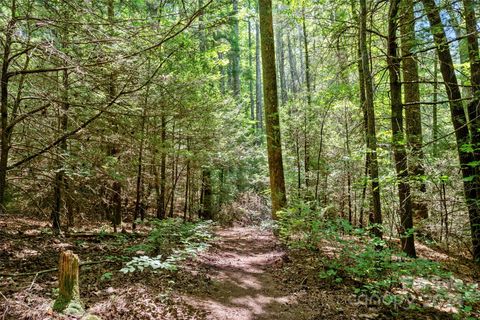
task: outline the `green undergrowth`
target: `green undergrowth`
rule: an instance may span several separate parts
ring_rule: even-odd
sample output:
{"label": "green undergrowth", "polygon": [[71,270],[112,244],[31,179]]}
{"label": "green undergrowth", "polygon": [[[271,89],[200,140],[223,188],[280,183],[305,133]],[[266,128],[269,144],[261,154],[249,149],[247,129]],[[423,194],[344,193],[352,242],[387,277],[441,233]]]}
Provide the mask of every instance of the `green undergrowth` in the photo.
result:
{"label": "green undergrowth", "polygon": [[455,277],[438,262],[419,258],[415,259],[409,258],[399,250],[398,246],[390,244],[381,239],[372,237],[368,229],[353,227],[347,220],[329,218],[323,213],[328,210],[312,210],[308,204],[301,202],[279,213],[279,218],[277,226],[280,239],[291,249],[297,249],[308,250],[320,260],[317,271],[319,281],[327,281],[335,285],[351,286],[356,296],[371,297],[380,297],[376,299],[386,305],[400,301],[405,305],[422,308],[426,304],[433,308],[443,305],[452,307],[456,316],[462,319],[475,318],[476,307],[480,301],[480,293],[476,284],[469,284]]}
{"label": "green undergrowth", "polygon": [[212,221],[190,222],[184,222],[180,219],[173,219],[155,220],[153,223],[153,228],[146,239],[143,243],[127,248],[128,252],[140,253],[140,255],[133,257],[120,271],[124,273],[139,272],[146,270],[150,270],[155,272],[163,270],[173,271],[177,270],[180,262],[186,259],[194,257],[200,252],[208,248],[210,242],[213,238],[212,225]]}

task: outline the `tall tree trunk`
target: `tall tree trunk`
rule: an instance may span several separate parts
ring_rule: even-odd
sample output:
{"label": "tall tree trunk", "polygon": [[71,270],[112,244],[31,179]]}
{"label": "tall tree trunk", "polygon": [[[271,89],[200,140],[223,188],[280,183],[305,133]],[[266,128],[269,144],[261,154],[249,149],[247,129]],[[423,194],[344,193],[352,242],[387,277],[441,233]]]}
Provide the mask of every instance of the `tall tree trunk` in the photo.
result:
{"label": "tall tree trunk", "polygon": [[397,18],[400,0],[392,0],[390,4],[388,26],[388,39],[387,62],[390,78],[391,114],[392,141],[397,177],[398,192],[400,208],[400,216],[401,224],[399,232],[403,251],[410,257],[416,257],[413,229],[412,204],[408,179],[407,154],[404,142],[402,96],[400,78],[400,59],[397,52],[397,38],[396,34],[398,25]]}
{"label": "tall tree trunk", "polygon": [[145,100],[142,112],[141,120],[140,133],[140,143],[138,152],[137,165],[136,190],[136,195],[135,204],[134,215],[132,223],[132,230],[136,230],[136,222],[140,215],[143,208],[142,200],[143,196],[143,183],[142,179],[143,169],[143,154],[144,150],[145,130],[145,126],[147,114],[146,113],[148,98],[149,91],[147,86],[147,91],[145,95]]}
{"label": "tall tree trunk", "polygon": [[[60,221],[61,213],[64,201],[68,201],[64,195],[67,195],[68,189],[67,177],[65,175],[63,158],[65,157],[68,151],[68,146],[65,138],[60,144],[60,154],[58,155],[57,166],[57,171],[55,175],[54,188],[54,203],[51,215],[52,223],[52,229],[55,234],[59,234],[61,225]],[[62,97],[60,121],[59,122],[60,131],[64,134],[68,131],[68,122],[69,98],[68,91],[69,87],[68,70],[62,70]],[[70,209],[68,213],[68,225],[73,224],[73,214]],[[66,44],[66,38],[62,41]]]}
{"label": "tall tree trunk", "polygon": [[169,198],[170,203],[168,217],[173,218],[175,210],[175,205],[176,189],[179,176],[178,168],[179,158],[179,153],[180,145],[181,141],[178,142],[178,148],[175,152],[175,137],[176,124],[177,123],[173,122],[172,131],[172,140],[171,144],[174,150],[174,154],[172,158],[171,177],[171,188]]}
{"label": "tall tree trunk", "polygon": [[345,118],[345,123],[344,127],[345,131],[345,146],[347,159],[345,162],[345,169],[347,177],[347,185],[348,217],[350,225],[355,222],[352,219],[352,187],[351,189],[352,184],[351,161],[350,135],[349,116],[346,104],[344,108]]}
{"label": "tall tree trunk", "polygon": [[[368,115],[366,105],[365,81],[364,76],[362,53],[361,38],[359,32],[358,36],[357,47],[357,54],[358,60],[357,65],[359,80],[359,91],[360,107],[362,111],[363,115],[363,120],[365,143],[368,147]],[[370,174],[370,169],[369,152],[365,152],[365,160],[364,177],[362,185],[362,191],[360,203],[359,224],[362,229],[364,225],[364,214],[365,208],[364,204],[367,193],[367,189],[369,185],[368,181]],[[351,1],[352,14],[355,22],[360,25],[360,21],[358,15],[356,5],[354,0]],[[368,210],[373,213],[373,206]],[[370,204],[373,202],[369,202]]]}
{"label": "tall tree trunk", "polygon": [[438,156],[438,143],[437,141],[439,136],[438,117],[438,108],[437,104],[438,98],[438,61],[435,57],[434,61],[433,82],[433,99],[432,120],[432,129],[433,151],[433,156]]}
{"label": "tall tree trunk", "polygon": [[166,146],[167,142],[166,131],[166,116],[162,111],[160,122],[160,134],[161,140],[160,147],[161,145],[160,160],[160,188],[159,197],[157,200],[157,206],[156,215],[158,219],[165,219],[166,215],[166,202],[165,204],[166,196]]}
{"label": "tall tree trunk", "polygon": [[[255,55],[256,61],[256,127],[261,136],[263,129],[263,102],[262,81],[261,64],[260,41],[260,33],[259,24],[257,21],[255,24],[256,31],[255,35],[256,49]],[[260,137],[258,141],[263,141]]]}
{"label": "tall tree trunk", "polygon": [[[191,167],[190,163],[190,159],[187,159],[187,166],[186,173],[184,199],[184,207],[183,212],[184,210],[183,220],[186,221],[187,219],[187,214],[189,209],[189,205],[190,179],[190,171],[191,171],[190,167]],[[189,143],[187,140],[187,150],[189,150]]]}
{"label": "tall tree trunk", "polygon": [[231,41],[232,53],[231,51],[232,59],[232,89],[234,97],[239,101],[241,92],[240,81],[240,56],[239,33],[238,6],[238,0],[232,0],[233,9],[232,24],[232,32]]}
{"label": "tall tree trunk", "polygon": [[1,119],[0,154],[0,213],[5,213],[5,196],[7,184],[6,180],[7,176],[8,157],[10,149],[10,132],[8,129],[8,99],[9,79],[8,74],[12,41],[12,37],[16,21],[15,18],[15,9],[12,5],[12,17],[5,29],[5,38],[3,46],[2,68],[0,78],[0,115]]}
{"label": "tall tree trunk", "polygon": [[290,74],[291,90],[292,93],[296,93],[298,90],[297,82],[298,78],[296,60],[296,58],[293,51],[291,38],[290,33],[287,33],[287,39],[288,57]]}
{"label": "tall tree trunk", "polygon": [[279,25],[277,26],[276,45],[276,49],[277,53],[276,55],[278,63],[279,72],[280,88],[280,100],[282,106],[286,104],[287,100],[287,92],[285,74],[285,57],[283,45],[283,26]]}
{"label": "tall tree trunk", "polygon": [[[59,235],[61,225],[60,220],[63,204],[67,202],[66,196],[68,192],[68,183],[64,168],[64,157],[67,155],[68,149],[66,138],[60,143],[59,148],[60,154],[57,155],[57,168],[54,181],[54,203],[51,215],[53,232]],[[59,130],[62,134],[66,134],[68,131],[68,113],[70,105],[69,104],[69,79],[68,70],[63,70],[61,73],[61,108],[59,118]],[[68,25],[64,25],[61,31],[59,41],[63,50],[66,50],[69,40],[69,34]],[[68,207],[68,227],[73,223],[73,214],[71,211],[71,207],[69,204]],[[61,11],[63,15],[68,15],[62,7]]]}
{"label": "tall tree trunk", "polygon": [[267,144],[272,204],[272,216],[275,220],[277,217],[276,212],[286,206],[287,201],[284,177],[282,151],[280,127],[280,119],[278,109],[278,101],[276,77],[275,55],[273,26],[272,9],[272,0],[259,0],[259,8],[261,41],[262,65],[263,73],[263,88],[265,103],[266,133],[267,137]]}
{"label": "tall tree trunk", "polygon": [[377,236],[382,236],[382,233],[379,227],[382,223],[381,205],[380,198],[379,172],[378,168],[376,131],[373,95],[373,81],[370,69],[369,52],[367,46],[367,7],[366,0],[360,0],[360,7],[361,11],[360,16],[360,45],[365,95],[365,107],[367,115],[367,150],[369,161],[369,169],[372,194],[372,199],[373,211],[370,215],[369,219],[369,223],[373,225],[372,232]]}
{"label": "tall tree trunk", "polygon": [[[461,14],[458,14],[457,10],[454,6],[452,1],[452,4],[448,4],[444,6],[449,17],[449,26],[453,29],[458,45],[458,55],[460,64],[465,65],[468,63],[469,58],[467,38],[465,36],[464,20]],[[459,79],[461,86],[461,93],[464,98],[471,97],[471,91],[468,85],[467,77],[463,74],[459,74]],[[464,112],[467,112],[466,108]],[[464,106],[465,109],[465,103]],[[468,114],[467,117],[468,120]]]}
{"label": "tall tree trunk", "polygon": [[[319,139],[319,144],[316,162],[316,166],[317,170],[316,175],[315,192],[314,199],[318,204],[319,196],[320,179],[321,180],[320,174],[322,170],[321,166],[321,162],[323,154],[324,136],[324,132],[325,124],[328,113],[328,109],[326,109],[322,115],[321,118],[320,128]],[[325,189],[323,192],[326,193]]]}
{"label": "tall tree trunk", "polygon": [[202,172],[202,204],[200,214],[200,218],[209,220],[213,219],[213,196],[211,176],[211,170],[208,168],[204,168]]}
{"label": "tall tree trunk", "polygon": [[[464,15],[466,24],[467,38],[468,55],[470,67],[470,81],[472,88],[472,98],[467,107],[470,124],[475,159],[480,160],[480,109],[480,56],[478,38],[477,21],[475,11],[475,4],[476,0],[463,0],[464,6]],[[473,168],[476,172],[476,181],[480,184],[479,178],[480,169],[478,165]],[[477,200],[480,195],[480,189],[477,188]]]}
{"label": "tall tree trunk", "polygon": [[[405,110],[407,143],[411,151],[409,161],[410,175],[420,183],[418,190],[423,193],[426,192],[426,184],[422,181],[425,173],[423,164],[424,160],[424,156],[422,148],[423,142],[422,125],[420,101],[420,94],[418,68],[416,58],[413,54],[413,48],[416,42],[415,35],[415,26],[414,7],[413,0],[402,0],[401,5],[400,23],[401,41],[402,66],[404,86],[404,101],[406,105]],[[428,208],[420,195],[412,194],[414,200],[412,204],[418,217],[423,219],[428,217]]]}
{"label": "tall tree trunk", "polygon": [[[253,44],[252,35],[252,25],[251,18],[249,15],[248,20],[248,57],[249,69],[248,73],[249,87],[249,109],[250,116],[249,114],[250,119],[253,123],[255,119],[255,103],[253,87],[253,63],[252,48]],[[248,2],[248,9],[250,10],[251,9],[251,5],[250,0]],[[255,128],[255,124],[253,128],[254,130]]]}
{"label": "tall tree trunk", "polygon": [[[473,251],[473,256],[476,261],[480,261],[480,214],[479,205],[477,199],[477,191],[479,186],[478,179],[475,175],[477,171],[470,164],[477,160],[468,147],[472,145],[468,128],[467,121],[461,98],[461,94],[456,75],[445,32],[440,18],[440,14],[434,0],[422,0],[429,20],[433,36],[437,49],[438,58],[440,62],[440,69],[446,89],[449,102],[452,121],[454,127],[460,164],[462,172],[464,189],[466,204],[468,208],[470,222]],[[472,142],[475,145],[476,140]]]}
{"label": "tall tree trunk", "polygon": [[[117,232],[117,227],[122,225],[122,200],[121,195],[122,189],[121,182],[115,178],[112,187],[112,192],[110,205],[112,213],[111,218],[112,216],[112,224],[115,232]],[[117,147],[114,144],[110,146],[109,156],[113,157],[117,157],[118,153]]]}
{"label": "tall tree trunk", "polygon": [[309,140],[308,133],[309,129],[308,125],[309,121],[309,111],[311,108],[311,89],[310,66],[310,61],[308,43],[308,36],[306,27],[305,8],[304,6],[302,9],[303,41],[305,60],[305,75],[307,91],[307,102],[306,107],[304,113],[304,138],[304,159],[305,181],[305,185],[308,195],[309,181],[310,153],[309,152]]}
{"label": "tall tree trunk", "polygon": [[467,106],[471,129],[472,146],[474,151],[475,164],[472,168],[474,172],[473,189],[472,194],[475,193],[475,199],[471,199],[472,205],[476,209],[469,212],[475,260],[480,263],[480,204],[478,203],[480,196],[480,168],[478,162],[480,159],[480,53],[478,41],[478,32],[477,28],[478,22],[475,13],[475,4],[476,0],[464,0],[464,13],[466,25],[468,49],[468,53],[470,65],[470,82],[472,86],[472,99]]}

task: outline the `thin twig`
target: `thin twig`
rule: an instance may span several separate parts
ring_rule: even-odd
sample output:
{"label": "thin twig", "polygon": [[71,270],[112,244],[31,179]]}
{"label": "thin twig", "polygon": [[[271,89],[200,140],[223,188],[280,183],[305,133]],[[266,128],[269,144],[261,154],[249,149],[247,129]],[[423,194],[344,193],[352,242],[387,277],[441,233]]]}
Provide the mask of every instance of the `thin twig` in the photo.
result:
{"label": "thin twig", "polygon": [[[47,269],[38,271],[36,272],[16,273],[0,273],[0,277],[15,277],[30,276],[34,275],[36,277],[41,274],[43,274],[58,271],[58,268],[50,268],[52,269]],[[110,260],[103,260],[101,261],[92,261],[81,263],[80,262],[80,267],[82,266],[99,264],[106,263],[111,263],[116,261]]]}

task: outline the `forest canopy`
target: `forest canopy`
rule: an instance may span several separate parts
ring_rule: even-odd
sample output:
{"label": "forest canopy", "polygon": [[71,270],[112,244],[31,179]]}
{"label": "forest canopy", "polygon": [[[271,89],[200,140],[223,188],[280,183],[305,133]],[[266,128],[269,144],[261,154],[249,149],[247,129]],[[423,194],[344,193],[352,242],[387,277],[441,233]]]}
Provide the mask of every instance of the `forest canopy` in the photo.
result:
{"label": "forest canopy", "polygon": [[239,210],[240,204],[250,206],[252,212],[270,212],[258,219],[272,223],[276,236],[292,239],[301,234],[312,241],[314,232],[326,232],[331,220],[363,232],[377,251],[394,243],[407,258],[417,258],[419,247],[426,245],[462,260],[480,261],[480,52],[479,48],[480,4],[477,0],[277,0],[0,0],[0,232],[8,239],[8,229],[29,218],[28,228],[45,228],[53,238],[78,232],[141,233],[148,221],[154,221],[154,228],[170,228],[161,224],[178,217],[186,224],[212,220],[223,225],[245,220],[246,209]]}

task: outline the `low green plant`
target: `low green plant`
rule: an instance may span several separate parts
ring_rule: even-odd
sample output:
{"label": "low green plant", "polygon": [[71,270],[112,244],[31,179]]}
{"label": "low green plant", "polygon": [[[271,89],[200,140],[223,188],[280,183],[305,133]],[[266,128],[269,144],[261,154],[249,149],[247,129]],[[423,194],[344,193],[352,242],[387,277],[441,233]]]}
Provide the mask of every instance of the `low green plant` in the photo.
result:
{"label": "low green plant", "polygon": [[112,279],[113,275],[114,274],[110,272],[106,272],[103,274],[102,275],[100,279],[102,281],[108,281]]}
{"label": "low green plant", "polygon": [[196,255],[207,248],[210,242],[213,238],[213,234],[211,231],[212,221],[205,221],[194,223],[184,222],[180,219],[166,219],[153,222],[154,227],[144,243],[128,248],[130,252],[142,251],[148,254],[132,258],[120,272],[127,273],[139,271],[141,272],[147,269],[151,270],[155,272],[162,270],[174,271],[177,270],[179,262]]}
{"label": "low green plant", "polygon": [[156,255],[161,254],[165,256],[173,252],[174,249],[182,245],[186,246],[190,243],[194,243],[207,242],[211,240],[212,234],[210,231],[212,225],[212,221],[204,221],[195,223],[191,222],[185,222],[181,219],[169,218],[171,219],[159,220],[155,220],[152,222],[153,228],[145,242],[139,245],[133,246],[128,249],[130,251],[138,251],[140,250],[152,255]]}
{"label": "low green plant", "polygon": [[[347,220],[329,218],[321,211],[315,211],[307,203],[300,203],[279,213],[278,227],[280,238],[291,248],[299,248],[309,250],[318,251],[322,241],[327,241],[329,245],[336,248],[335,252],[326,257],[320,257],[321,267],[317,274],[320,279],[338,283],[343,282],[348,279],[355,282],[355,294],[378,295],[388,293],[393,296],[394,288],[413,288],[414,279],[422,278],[426,280],[438,281],[446,283],[454,279],[451,273],[444,270],[440,263],[420,258],[412,259],[408,257],[395,246],[391,246],[384,240],[371,236],[367,229],[354,228]],[[460,298],[462,309],[458,312],[468,318],[472,312],[473,307],[480,302],[480,292],[476,285],[464,285],[462,281],[457,281],[454,288],[450,288],[446,294],[453,294]],[[441,288],[427,288],[432,291],[424,294],[435,295],[440,298]]]}

